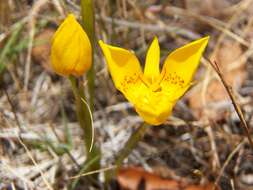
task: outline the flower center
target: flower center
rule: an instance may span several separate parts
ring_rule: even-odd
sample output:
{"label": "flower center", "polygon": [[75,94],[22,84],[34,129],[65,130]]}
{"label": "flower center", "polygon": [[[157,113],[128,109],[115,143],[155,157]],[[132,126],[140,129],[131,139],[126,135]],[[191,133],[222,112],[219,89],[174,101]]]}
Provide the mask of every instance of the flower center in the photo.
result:
{"label": "flower center", "polygon": [[141,76],[140,74],[140,79],[143,83],[143,84],[154,92],[159,92],[163,89],[162,88],[160,84],[163,79],[165,75],[166,74],[161,74],[158,79],[154,81],[152,80],[150,80],[147,78],[142,74]]}

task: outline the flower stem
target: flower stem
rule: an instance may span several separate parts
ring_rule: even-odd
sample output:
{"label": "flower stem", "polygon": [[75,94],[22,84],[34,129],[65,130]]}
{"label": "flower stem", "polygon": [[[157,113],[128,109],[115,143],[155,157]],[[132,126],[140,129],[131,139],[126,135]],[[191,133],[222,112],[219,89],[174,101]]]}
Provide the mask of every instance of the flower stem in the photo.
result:
{"label": "flower stem", "polygon": [[92,64],[90,69],[87,74],[88,83],[89,97],[89,103],[92,114],[93,113],[94,107],[94,97],[95,91],[94,93],[95,83],[95,78],[94,59],[94,55],[95,47],[94,49],[95,39],[94,18],[93,5],[93,1],[91,0],[82,0],[80,1],[81,7],[81,11],[83,27],[87,34],[90,40],[92,48]]}
{"label": "flower stem", "polygon": [[146,130],[149,125],[148,124],[144,122],[130,137],[126,143],[124,147],[120,152],[119,156],[117,158],[115,163],[118,169],[120,168],[124,160],[132,151],[136,146],[138,142],[142,139]]}
{"label": "flower stem", "polygon": [[112,177],[116,174],[122,165],[123,162],[125,158],[129,157],[128,156],[136,146],[137,144],[143,137],[147,128],[148,128],[149,124],[148,124],[144,122],[137,130],[133,132],[124,146],[123,150],[122,148],[117,158],[116,159],[115,163],[116,167],[116,171],[113,171],[107,172],[105,178],[106,178],[106,182],[109,182]]}
{"label": "flower stem", "polygon": [[91,145],[92,147],[93,136],[93,132],[92,119],[90,115],[88,106],[83,101],[87,100],[86,99],[84,92],[84,88],[81,84],[78,88],[78,80],[73,76],[69,76],[69,81],[70,79],[72,89],[75,97],[76,103],[76,110],[79,123],[84,132],[84,140],[86,148],[86,152],[88,156]]}
{"label": "flower stem", "polygon": [[[84,140],[86,151],[86,155],[87,157],[85,162],[82,167],[85,168],[85,171],[91,171],[96,170],[100,168],[100,158],[101,156],[100,149],[93,144],[94,132],[92,120],[92,114],[90,110],[89,111],[89,106],[86,102],[86,99],[84,91],[84,86],[82,85],[78,86],[78,80],[73,76],[69,76],[69,78],[75,98],[76,102],[76,111],[80,126],[83,130],[84,134]],[[97,178],[97,175],[93,175],[93,177]],[[96,158],[95,162],[94,158]],[[78,181],[77,179],[76,184]]]}

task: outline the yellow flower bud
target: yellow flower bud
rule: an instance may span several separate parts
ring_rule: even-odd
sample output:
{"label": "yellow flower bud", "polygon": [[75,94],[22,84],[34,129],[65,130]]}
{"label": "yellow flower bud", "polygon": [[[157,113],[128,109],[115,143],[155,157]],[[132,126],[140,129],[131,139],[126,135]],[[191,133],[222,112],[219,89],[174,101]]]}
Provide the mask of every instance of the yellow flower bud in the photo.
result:
{"label": "yellow flower bud", "polygon": [[80,25],[76,20],[73,14],[69,14],[62,24],[59,27],[55,33],[52,40],[51,53],[51,64],[53,69],[57,74],[65,76],[72,75],[79,76],[83,74],[90,68],[92,60],[92,50],[91,45],[89,39],[87,35]]}

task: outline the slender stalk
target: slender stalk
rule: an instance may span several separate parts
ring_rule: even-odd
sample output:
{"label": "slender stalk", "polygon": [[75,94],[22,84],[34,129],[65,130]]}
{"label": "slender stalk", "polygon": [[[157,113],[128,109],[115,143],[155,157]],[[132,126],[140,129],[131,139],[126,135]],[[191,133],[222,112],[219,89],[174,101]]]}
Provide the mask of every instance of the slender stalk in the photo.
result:
{"label": "slender stalk", "polygon": [[120,151],[118,156],[117,157],[115,162],[116,168],[116,170],[114,171],[107,172],[105,178],[106,178],[106,182],[109,182],[112,177],[116,174],[122,165],[123,162],[125,158],[127,158],[132,151],[136,146],[137,144],[143,137],[147,128],[148,128],[149,124],[148,124],[144,122],[137,130],[133,132],[124,146],[124,148]]}
{"label": "slender stalk", "polygon": [[87,161],[85,165],[83,165],[78,174],[80,177],[79,177],[75,179],[74,180],[71,184],[70,189],[73,190],[76,188],[76,184],[77,185],[79,180],[81,176],[80,175],[87,172],[88,171],[94,171],[94,168],[93,170],[89,170],[90,167],[95,164],[100,160],[100,155],[97,155],[91,159]]}
{"label": "slender stalk", "polygon": [[18,39],[19,35],[22,30],[23,26],[24,26],[23,23],[17,23],[15,27],[15,29],[10,36],[3,47],[1,47],[0,56],[0,75],[3,72],[6,66],[6,62],[7,63],[9,62],[6,60],[10,59],[11,56],[10,56],[15,45],[18,43]]}
{"label": "slender stalk", "polygon": [[250,145],[253,150],[253,141],[251,137],[251,133],[250,128],[248,125],[248,124],[245,119],[240,106],[237,102],[237,101],[233,92],[232,87],[228,85],[224,78],[222,73],[216,61],[214,61],[214,63],[208,59],[207,59],[208,61],[216,72],[221,80],[221,81],[231,100],[235,110],[241,122],[243,130],[244,130],[245,135],[248,139]]}
{"label": "slender stalk", "polygon": [[132,151],[136,146],[138,142],[142,139],[146,130],[149,125],[148,124],[144,122],[130,137],[126,143],[124,147],[120,152],[115,162],[115,164],[118,170],[120,168],[124,160]]}
{"label": "slender stalk", "polygon": [[[75,77],[71,76],[69,78],[76,101],[76,109],[77,115],[80,125],[84,132],[84,140],[86,149],[86,153],[87,157],[85,162],[82,166],[83,169],[84,167],[86,172],[96,170],[100,168],[100,158],[101,154],[100,153],[100,149],[93,145],[93,137],[94,133],[93,128],[91,111],[90,111],[87,103],[86,102],[86,98],[84,92],[84,86],[82,85],[78,86],[78,81]],[[94,179],[98,177],[96,174],[93,175],[89,177]],[[79,179],[77,179],[74,184],[74,186],[78,183]],[[81,171],[83,171],[82,168]],[[95,160],[93,159],[96,158]]]}
{"label": "slender stalk", "polygon": [[[94,89],[95,85],[94,56],[94,50],[95,50],[94,46],[95,38],[94,21],[93,4],[93,0],[80,0],[82,20],[83,27],[87,34],[91,43],[92,49],[92,62],[91,67],[87,74],[88,83],[89,101],[89,106],[86,102],[86,97],[84,93],[84,85],[80,85],[78,88],[76,81],[71,76],[70,78],[72,86],[76,99],[77,113],[80,124],[84,131],[84,139],[86,146],[87,159],[83,165],[83,169],[84,167],[86,172],[96,170],[100,168],[100,149],[93,145],[93,140],[94,132],[92,120],[92,114],[94,110],[94,100],[95,94]],[[93,174],[95,175],[89,176],[93,179],[97,178],[97,174]],[[77,184],[79,179],[76,180],[75,185]],[[94,158],[99,158],[97,159],[94,162]]]}
{"label": "slender stalk", "polygon": [[75,97],[76,103],[76,110],[79,123],[84,132],[84,140],[86,148],[86,152],[88,156],[90,148],[92,146],[93,134],[92,121],[87,105],[82,101],[84,100],[85,102],[86,98],[84,92],[83,86],[78,87],[78,82],[76,78],[72,76],[69,76],[69,81],[70,79],[72,89]]}
{"label": "slender stalk", "polygon": [[89,97],[89,103],[92,114],[93,113],[94,107],[94,97],[95,91],[94,93],[95,83],[95,78],[94,59],[94,53],[95,47],[94,49],[95,43],[95,36],[94,21],[93,2],[92,0],[82,0],[80,1],[81,5],[81,11],[83,27],[87,34],[90,40],[92,48],[92,65],[90,69],[87,74],[88,83]]}
{"label": "slender stalk", "polygon": [[[3,89],[5,95],[6,95],[8,103],[10,104],[12,112],[13,112],[16,123],[19,129],[17,138],[20,144],[22,145],[26,152],[28,156],[31,160],[35,167],[38,168],[38,165],[31,153],[26,145],[23,141],[21,134],[22,133],[22,129],[21,124],[17,116],[16,111],[14,107],[14,105],[9,95],[7,89],[6,91],[5,85]],[[43,181],[45,184],[47,188],[47,189],[52,190],[53,190],[52,186],[50,184],[46,178],[45,179],[45,174],[43,173],[41,169],[39,169],[39,172],[41,176]]]}

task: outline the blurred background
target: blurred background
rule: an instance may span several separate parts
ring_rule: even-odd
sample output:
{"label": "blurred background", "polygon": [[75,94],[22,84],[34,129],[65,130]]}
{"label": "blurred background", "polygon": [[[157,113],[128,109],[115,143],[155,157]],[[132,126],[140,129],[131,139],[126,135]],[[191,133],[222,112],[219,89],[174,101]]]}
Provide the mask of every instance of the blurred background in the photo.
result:
{"label": "blurred background", "polygon": [[[164,125],[149,128],[143,139],[125,162],[125,166],[138,167],[154,173],[158,176],[188,184],[203,185],[216,182],[222,190],[253,190],[253,152],[246,138],[239,119],[224,88],[217,75],[206,59],[217,62],[227,83],[232,87],[247,122],[252,130],[253,126],[253,12],[253,0],[119,0],[94,0],[96,40],[101,39],[108,43],[135,51],[141,63],[145,62],[146,51],[154,36],[158,37],[161,49],[161,66],[169,52],[193,40],[209,35],[210,40],[196,77],[194,85],[177,104],[172,115]],[[75,114],[74,100],[69,81],[53,73],[50,67],[50,40],[59,25],[68,13],[74,13],[80,22],[80,2],[76,0],[0,0],[0,166],[0,189],[47,189],[45,181],[55,189],[66,189],[73,181],[70,177],[78,174],[73,159],[80,164],[86,159],[81,132]],[[116,153],[121,149],[133,130],[142,123],[142,119],[136,114],[132,106],[113,85],[100,49],[96,43],[95,61],[96,85],[94,124],[96,132],[95,143],[100,145],[102,153],[101,167],[106,168],[113,164]],[[99,186],[94,186],[81,180],[75,189],[103,189]],[[116,178],[118,185],[111,189],[124,189]],[[103,182],[103,172],[101,172],[98,184]],[[72,158],[65,152],[66,148],[71,154]]]}

